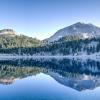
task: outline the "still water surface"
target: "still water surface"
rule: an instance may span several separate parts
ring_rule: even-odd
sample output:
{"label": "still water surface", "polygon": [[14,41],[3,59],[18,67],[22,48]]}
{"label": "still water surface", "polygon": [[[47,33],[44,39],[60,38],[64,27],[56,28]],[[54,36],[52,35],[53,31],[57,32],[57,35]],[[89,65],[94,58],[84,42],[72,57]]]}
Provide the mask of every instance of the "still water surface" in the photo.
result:
{"label": "still water surface", "polygon": [[67,59],[33,59],[25,60],[22,59],[18,60],[1,60],[0,63],[0,100],[100,100],[100,62],[98,61],[93,61],[89,60],[85,61],[77,60],[71,59],[73,60]]}

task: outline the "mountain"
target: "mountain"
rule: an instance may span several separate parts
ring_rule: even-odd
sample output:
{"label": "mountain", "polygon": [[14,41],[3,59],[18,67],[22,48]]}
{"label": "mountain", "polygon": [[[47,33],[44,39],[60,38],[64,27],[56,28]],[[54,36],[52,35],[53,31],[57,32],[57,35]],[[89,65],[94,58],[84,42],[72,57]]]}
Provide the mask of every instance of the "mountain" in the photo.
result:
{"label": "mountain", "polygon": [[61,38],[68,36],[77,36],[82,39],[90,38],[93,37],[100,36],[100,28],[92,24],[87,24],[79,22],[74,24],[59,30],[52,36],[50,38],[46,39],[46,41],[51,42],[59,40]]}
{"label": "mountain", "polygon": [[[1,31],[0,32],[1,33],[0,38],[0,54],[19,54],[19,51],[21,51],[21,54],[24,55],[24,54],[37,55],[35,56],[40,55],[44,56],[51,55],[55,56],[58,55],[73,55],[71,56],[80,55],[90,55],[98,53],[99,56],[100,52],[100,39],[99,34],[100,28],[97,27],[91,24],[76,23],[76,24],[70,26],[66,28],[61,30],[61,31],[67,29],[65,30],[69,30],[67,35],[65,34],[63,34],[62,38],[57,38],[60,36],[55,33],[54,37],[56,37],[58,37],[53,40],[54,39],[51,39],[49,43],[47,42],[41,41],[35,38],[30,37],[23,35],[17,35],[15,31],[9,29],[5,29]],[[72,27],[76,27],[77,33],[77,35],[74,31],[72,32],[71,33]],[[51,40],[54,41],[58,41],[56,42],[51,42]],[[58,31],[58,34],[60,34],[60,31]],[[97,37],[98,35],[98,39]],[[19,49],[20,46],[20,50]],[[64,36],[65,35],[67,36]]]}
{"label": "mountain", "polygon": [[2,29],[4,30],[0,30],[0,46],[3,50],[4,47],[5,49],[10,48],[26,47],[30,47],[39,46],[41,43],[41,41],[35,38],[30,37],[23,35],[17,35],[15,31],[11,29]]}
{"label": "mountain", "polygon": [[0,31],[0,35],[6,35],[15,36],[16,34],[16,32],[14,30],[10,29],[3,29],[1,30]]}

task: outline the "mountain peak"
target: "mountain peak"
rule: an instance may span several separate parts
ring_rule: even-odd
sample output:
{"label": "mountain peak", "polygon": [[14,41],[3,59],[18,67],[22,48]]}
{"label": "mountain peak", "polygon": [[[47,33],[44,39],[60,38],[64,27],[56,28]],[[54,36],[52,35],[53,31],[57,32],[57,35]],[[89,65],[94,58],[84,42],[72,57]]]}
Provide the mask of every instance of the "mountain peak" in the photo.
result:
{"label": "mountain peak", "polygon": [[68,36],[74,36],[79,35],[80,36],[81,34],[82,39],[85,38],[89,38],[93,37],[100,36],[100,28],[90,23],[86,23],[88,24],[82,22],[78,22],[74,24],[64,28],[57,31],[54,35],[47,39],[48,42],[51,42],[56,41],[63,37]]}
{"label": "mountain peak", "polygon": [[72,25],[69,26],[77,26],[77,25],[81,26],[85,25],[90,26],[96,26],[91,23],[86,23],[82,22],[78,22],[76,23],[75,23]]}
{"label": "mountain peak", "polygon": [[76,22],[78,23],[74,23],[77,24],[86,24],[83,22]]}
{"label": "mountain peak", "polygon": [[16,34],[16,32],[12,29],[4,29],[0,30],[0,35],[8,35],[15,36]]}
{"label": "mountain peak", "polygon": [[87,25],[85,24],[90,25],[94,25],[92,23],[88,23],[82,22],[77,22],[72,25],[78,24],[82,24],[80,25],[84,24]]}

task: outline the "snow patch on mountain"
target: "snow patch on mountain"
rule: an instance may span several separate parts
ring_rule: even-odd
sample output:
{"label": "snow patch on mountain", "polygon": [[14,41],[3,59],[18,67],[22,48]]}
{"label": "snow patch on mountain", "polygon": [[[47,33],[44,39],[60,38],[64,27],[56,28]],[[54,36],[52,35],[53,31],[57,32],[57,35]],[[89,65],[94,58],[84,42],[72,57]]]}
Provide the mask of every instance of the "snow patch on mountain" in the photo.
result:
{"label": "snow patch on mountain", "polygon": [[89,37],[88,33],[83,33],[83,37],[84,39],[89,38]]}

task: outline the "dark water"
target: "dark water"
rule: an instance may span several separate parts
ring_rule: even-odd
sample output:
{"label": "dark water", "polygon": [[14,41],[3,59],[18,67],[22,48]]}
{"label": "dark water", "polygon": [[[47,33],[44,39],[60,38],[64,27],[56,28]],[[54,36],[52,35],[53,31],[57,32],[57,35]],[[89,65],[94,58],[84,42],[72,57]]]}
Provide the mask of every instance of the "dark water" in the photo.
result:
{"label": "dark water", "polygon": [[88,60],[84,61],[80,60],[76,60],[72,59],[73,60],[67,59],[51,59],[47,58],[49,59],[33,59],[25,60],[21,59],[15,60],[0,60],[0,100],[100,100],[100,62],[98,61]]}

